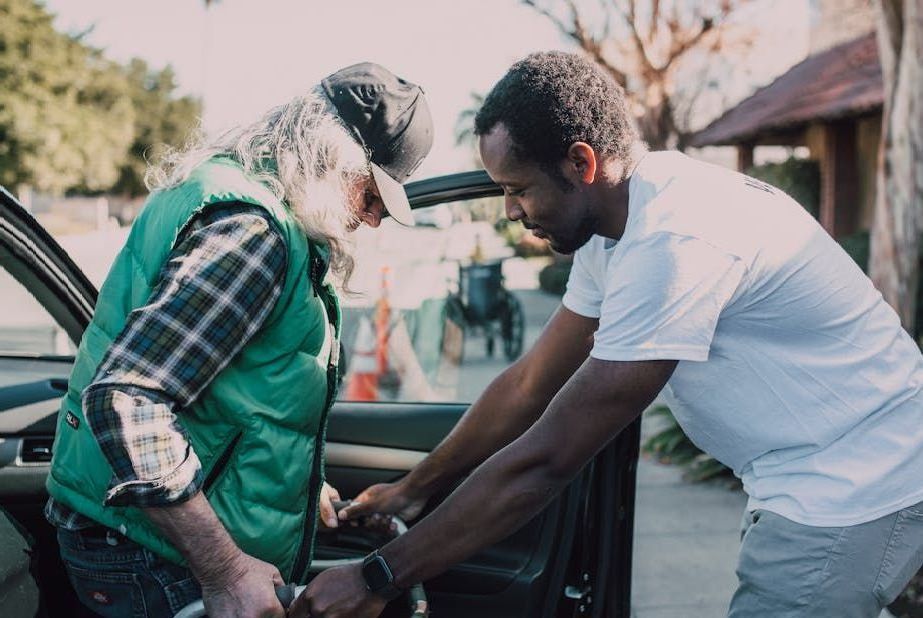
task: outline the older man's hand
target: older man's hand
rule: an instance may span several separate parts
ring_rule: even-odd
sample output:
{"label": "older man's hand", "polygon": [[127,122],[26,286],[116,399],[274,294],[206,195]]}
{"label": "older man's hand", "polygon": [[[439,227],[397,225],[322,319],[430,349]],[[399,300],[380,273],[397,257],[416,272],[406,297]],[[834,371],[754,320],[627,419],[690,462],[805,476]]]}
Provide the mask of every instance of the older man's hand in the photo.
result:
{"label": "older man's hand", "polygon": [[334,507],[333,502],[341,500],[339,492],[328,483],[324,482],[320,495],[318,510],[319,521],[322,529],[330,530],[337,528],[339,523],[337,513]]}
{"label": "older man's hand", "polygon": [[281,618],[285,616],[285,611],[276,596],[274,588],[283,585],[282,576],[275,566],[241,552],[236,560],[230,564],[220,578],[202,581],[202,595],[207,615],[231,618]]}
{"label": "older man's hand", "polygon": [[327,570],[319,574],[293,603],[289,610],[288,618],[377,618],[384,609],[386,602],[383,598],[369,591],[361,574],[361,565],[356,564]]}

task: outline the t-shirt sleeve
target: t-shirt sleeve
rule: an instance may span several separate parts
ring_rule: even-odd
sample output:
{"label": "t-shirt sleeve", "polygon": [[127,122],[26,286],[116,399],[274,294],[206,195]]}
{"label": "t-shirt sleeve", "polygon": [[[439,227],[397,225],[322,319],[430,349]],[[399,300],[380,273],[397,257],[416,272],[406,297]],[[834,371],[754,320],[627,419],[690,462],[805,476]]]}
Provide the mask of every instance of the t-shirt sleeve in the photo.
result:
{"label": "t-shirt sleeve", "polygon": [[720,315],[741,284],[745,270],[744,264],[737,258],[699,239],[663,232],[635,241],[618,260],[611,263],[607,271],[599,325],[590,356],[602,360],[679,360],[706,361]]}
{"label": "t-shirt sleeve", "polygon": [[592,257],[592,248],[589,243],[574,254],[574,258],[562,303],[566,308],[581,316],[592,318],[599,318],[604,292],[595,279],[591,276],[588,262]]}

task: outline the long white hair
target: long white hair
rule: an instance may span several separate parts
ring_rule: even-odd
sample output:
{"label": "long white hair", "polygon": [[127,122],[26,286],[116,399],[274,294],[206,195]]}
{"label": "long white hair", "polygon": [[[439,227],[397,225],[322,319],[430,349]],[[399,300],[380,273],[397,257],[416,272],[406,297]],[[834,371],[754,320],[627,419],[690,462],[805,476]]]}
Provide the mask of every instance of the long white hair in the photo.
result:
{"label": "long white hair", "polygon": [[145,177],[147,188],[152,191],[173,187],[186,180],[196,167],[215,156],[226,156],[238,162],[246,172],[263,182],[287,205],[298,224],[310,239],[326,244],[330,250],[330,268],[341,280],[345,291],[355,266],[352,255],[353,243],[347,236],[359,217],[349,205],[360,199],[363,183],[370,175],[367,152],[351,135],[333,112],[331,105],[324,95],[315,89],[271,110],[254,123],[234,128],[209,141],[201,131],[186,147],[167,151],[159,161],[148,168]]}

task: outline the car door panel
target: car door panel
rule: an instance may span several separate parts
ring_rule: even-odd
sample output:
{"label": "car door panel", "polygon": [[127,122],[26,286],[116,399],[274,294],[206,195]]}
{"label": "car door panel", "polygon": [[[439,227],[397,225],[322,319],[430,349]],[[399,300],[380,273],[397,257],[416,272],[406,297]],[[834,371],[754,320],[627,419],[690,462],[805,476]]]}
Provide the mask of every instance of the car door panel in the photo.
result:
{"label": "car door panel", "polygon": [[382,402],[364,403],[340,401],[336,403],[328,421],[327,440],[334,443],[363,444],[429,452],[448,434],[469,406],[463,403],[429,403],[409,404],[401,402]]}
{"label": "car door panel", "polygon": [[[538,616],[538,606],[528,607],[529,600],[544,599],[544,593],[556,569],[548,566],[574,535],[561,529],[572,522],[584,479],[582,475],[562,497],[555,500],[548,508],[506,539],[480,552],[426,584],[432,602],[441,616]],[[395,481],[408,471],[409,464],[421,459],[445,437],[467,408],[466,404],[424,403],[372,403],[338,402],[331,412],[328,423],[327,479],[345,497],[354,495],[372,483]],[[319,558],[360,558],[386,540],[345,527],[337,533],[319,535],[316,552]],[[446,496],[436,496],[424,512],[424,516]]]}

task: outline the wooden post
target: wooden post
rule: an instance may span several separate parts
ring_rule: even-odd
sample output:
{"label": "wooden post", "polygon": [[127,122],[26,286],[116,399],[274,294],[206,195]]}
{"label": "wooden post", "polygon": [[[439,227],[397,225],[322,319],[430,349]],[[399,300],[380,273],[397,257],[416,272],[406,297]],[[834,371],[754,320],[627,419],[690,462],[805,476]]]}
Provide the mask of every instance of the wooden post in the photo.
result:
{"label": "wooden post", "polygon": [[829,234],[835,238],[854,233],[858,224],[858,202],[859,187],[858,156],[856,146],[856,123],[850,119],[831,123],[824,126],[824,150],[821,162],[821,190],[819,216],[820,223]]}
{"label": "wooden post", "polygon": [[744,173],[753,166],[754,158],[754,143],[742,143],[737,146],[737,170],[742,173]]}

